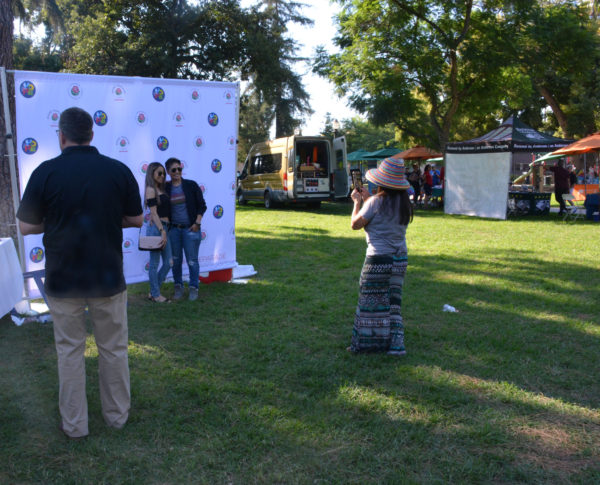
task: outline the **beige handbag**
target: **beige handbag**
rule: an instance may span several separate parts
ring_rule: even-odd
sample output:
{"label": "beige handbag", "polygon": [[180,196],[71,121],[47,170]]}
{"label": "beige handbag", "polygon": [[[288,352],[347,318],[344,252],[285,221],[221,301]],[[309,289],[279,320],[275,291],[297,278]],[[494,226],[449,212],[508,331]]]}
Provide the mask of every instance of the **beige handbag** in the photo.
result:
{"label": "beige handbag", "polygon": [[142,251],[146,251],[159,250],[163,248],[162,241],[162,236],[148,236],[143,234],[144,230],[147,227],[145,222],[144,225],[140,228],[138,242],[138,249]]}
{"label": "beige handbag", "polygon": [[159,250],[163,248],[162,241],[162,236],[145,236],[140,234],[138,244],[138,249],[142,251],[146,251]]}

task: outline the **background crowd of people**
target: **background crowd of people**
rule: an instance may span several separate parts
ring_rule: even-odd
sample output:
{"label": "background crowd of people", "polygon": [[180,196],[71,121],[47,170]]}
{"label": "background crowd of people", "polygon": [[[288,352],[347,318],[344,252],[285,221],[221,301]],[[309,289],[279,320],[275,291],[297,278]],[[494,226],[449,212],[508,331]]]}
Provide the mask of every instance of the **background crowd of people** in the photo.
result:
{"label": "background crowd of people", "polygon": [[434,165],[427,163],[422,171],[418,162],[413,162],[411,170],[407,172],[407,179],[410,184],[409,194],[412,199],[413,206],[421,205],[424,207],[429,207],[433,194],[434,187],[443,189],[444,179],[444,166],[439,169]]}

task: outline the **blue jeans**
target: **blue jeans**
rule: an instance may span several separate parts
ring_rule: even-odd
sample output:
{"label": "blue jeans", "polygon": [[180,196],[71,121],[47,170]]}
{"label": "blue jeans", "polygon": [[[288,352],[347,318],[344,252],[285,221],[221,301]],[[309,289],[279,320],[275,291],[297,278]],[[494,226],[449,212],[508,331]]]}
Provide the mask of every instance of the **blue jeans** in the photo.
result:
{"label": "blue jeans", "polygon": [[[150,293],[153,298],[160,296],[160,288],[173,264],[173,259],[169,237],[168,236],[165,246],[160,250],[150,251],[149,270]],[[151,236],[160,236],[160,231],[152,222],[147,226],[146,235]],[[159,271],[158,267],[162,256],[162,265]]]}
{"label": "blue jeans", "polygon": [[198,256],[200,244],[201,230],[194,232],[187,228],[180,228],[172,227],[169,232],[169,237],[173,255],[173,276],[175,285],[183,285],[182,275],[183,252],[189,269],[189,286],[197,289],[199,285],[199,267]]}

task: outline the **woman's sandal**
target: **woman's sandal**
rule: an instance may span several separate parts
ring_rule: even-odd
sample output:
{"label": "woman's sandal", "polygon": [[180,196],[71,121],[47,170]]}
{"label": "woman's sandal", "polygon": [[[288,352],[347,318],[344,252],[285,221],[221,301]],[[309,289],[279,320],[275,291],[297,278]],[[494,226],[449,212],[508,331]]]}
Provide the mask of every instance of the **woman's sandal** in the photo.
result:
{"label": "woman's sandal", "polygon": [[171,300],[161,295],[161,296],[155,298],[151,296],[148,297],[149,300],[156,303],[170,303],[171,301]]}

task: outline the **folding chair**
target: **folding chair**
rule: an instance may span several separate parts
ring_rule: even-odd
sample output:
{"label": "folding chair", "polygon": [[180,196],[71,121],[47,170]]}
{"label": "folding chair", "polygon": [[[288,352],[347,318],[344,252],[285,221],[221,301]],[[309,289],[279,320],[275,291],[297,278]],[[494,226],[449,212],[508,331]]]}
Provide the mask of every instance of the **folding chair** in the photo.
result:
{"label": "folding chair", "polygon": [[[566,206],[566,210],[563,216],[563,221],[566,222],[571,221],[575,221],[583,216],[585,209],[575,197],[571,194],[563,194],[563,199],[567,205]],[[569,201],[573,203],[573,205],[569,205]]]}

